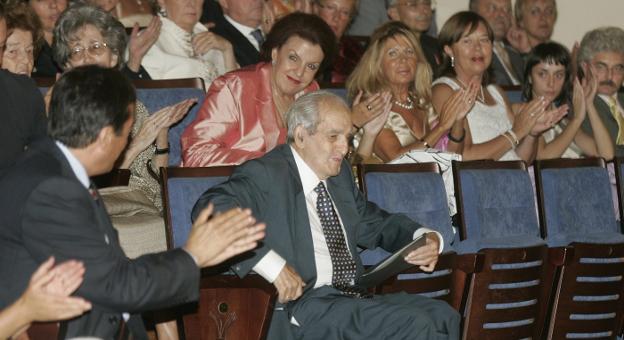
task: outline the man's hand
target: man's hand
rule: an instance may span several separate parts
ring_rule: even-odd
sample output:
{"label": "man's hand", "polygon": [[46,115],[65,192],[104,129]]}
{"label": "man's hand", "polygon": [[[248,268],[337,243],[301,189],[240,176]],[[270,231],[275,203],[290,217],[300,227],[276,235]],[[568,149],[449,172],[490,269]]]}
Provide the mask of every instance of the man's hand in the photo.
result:
{"label": "man's hand", "polygon": [[255,218],[253,218],[249,209],[234,208],[223,213],[216,215],[209,219],[213,212],[213,205],[209,204],[200,214],[194,224],[184,249],[192,255],[200,268],[216,265],[232,257],[257,247],[257,241],[264,237],[265,224],[255,224]]}
{"label": "man's hand", "polygon": [[276,279],[273,283],[278,291],[278,301],[281,303],[286,303],[290,301],[298,299],[302,295],[305,284],[301,278],[296,272],[293,268],[286,264]]}
{"label": "man's hand", "polygon": [[436,233],[429,232],[425,235],[426,239],[426,244],[413,251],[406,256],[405,260],[409,263],[414,265],[418,265],[421,270],[427,272],[431,272],[433,271],[438,260],[438,256],[440,241]]}

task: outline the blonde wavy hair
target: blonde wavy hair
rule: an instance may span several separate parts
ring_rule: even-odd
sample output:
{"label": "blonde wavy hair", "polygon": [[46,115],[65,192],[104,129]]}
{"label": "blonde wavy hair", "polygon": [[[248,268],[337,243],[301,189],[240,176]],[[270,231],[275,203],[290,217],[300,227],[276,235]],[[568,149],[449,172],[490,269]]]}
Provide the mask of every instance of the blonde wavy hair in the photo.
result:
{"label": "blonde wavy hair", "polygon": [[349,99],[353,100],[360,90],[367,94],[373,94],[388,89],[390,85],[381,67],[385,44],[390,39],[400,36],[404,37],[408,41],[415,52],[417,57],[417,63],[414,82],[410,85],[409,92],[416,96],[415,99],[420,108],[427,109],[431,106],[431,94],[432,72],[431,68],[427,62],[419,42],[419,36],[411,31],[408,26],[398,21],[391,21],[381,26],[375,30],[371,36],[371,40],[367,49],[356,67],[347,80],[346,85]]}

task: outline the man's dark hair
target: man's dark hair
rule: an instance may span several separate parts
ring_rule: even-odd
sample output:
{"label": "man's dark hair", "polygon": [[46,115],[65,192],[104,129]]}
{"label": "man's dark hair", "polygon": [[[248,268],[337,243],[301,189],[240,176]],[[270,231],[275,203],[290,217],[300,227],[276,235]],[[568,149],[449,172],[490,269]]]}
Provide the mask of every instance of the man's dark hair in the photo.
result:
{"label": "man's dark hair", "polygon": [[99,67],[94,65],[75,68],[64,74],[54,85],[49,111],[48,134],[53,138],[72,148],[83,148],[95,141],[102,128],[110,125],[119,136],[122,132],[123,125],[134,112],[129,110],[130,105],[134,105],[136,97],[134,88],[126,76],[116,69]]}

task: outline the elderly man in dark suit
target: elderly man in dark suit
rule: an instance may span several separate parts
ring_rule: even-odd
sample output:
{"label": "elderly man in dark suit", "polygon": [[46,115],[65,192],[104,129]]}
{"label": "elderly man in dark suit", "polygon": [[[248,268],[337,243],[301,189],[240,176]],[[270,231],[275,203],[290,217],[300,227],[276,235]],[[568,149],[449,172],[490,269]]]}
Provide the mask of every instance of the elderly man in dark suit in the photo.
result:
{"label": "elderly man in dark suit", "polygon": [[511,0],[471,0],[469,4],[470,10],[482,16],[488,23],[492,29],[494,34],[492,66],[495,82],[499,85],[521,85],[523,81],[524,67],[524,62],[523,57],[505,40],[512,24],[512,7]]}
{"label": "elderly man in dark suit", "polygon": [[88,177],[109,171],[125,147],[134,119],[135,94],[132,85],[118,70],[87,66],[67,72],[55,85],[50,105],[48,131],[50,137],[35,141],[0,181],[0,288],[0,310],[19,296],[28,284],[29,277],[39,264],[52,255],[59,261],[75,259],[85,263],[84,281],[75,294],[93,303],[93,310],[62,324],[60,336],[64,338],[91,336],[106,339],[121,338],[148,339],[139,315],[131,314],[193,301],[198,298],[200,268],[213,265],[255,246],[255,242],[263,236],[263,225],[255,225],[249,211],[232,210],[208,220],[212,206],[201,212],[184,247],[161,253],[145,255],[134,260],[126,259],[103,203]]}
{"label": "elderly man in dark suit", "polygon": [[194,217],[211,201],[219,210],[234,206],[249,207],[256,216],[267,224],[267,235],[264,243],[250,258],[233,265],[234,271],[242,276],[253,270],[275,285],[278,291],[280,304],[274,313],[269,334],[270,339],[438,339],[459,338],[459,315],[445,302],[405,293],[382,295],[370,297],[356,285],[363,269],[356,247],[373,248],[379,246],[390,251],[396,251],[419,235],[426,234],[426,245],[408,254],[405,260],[428,271],[433,270],[443,243],[440,235],[425,228],[403,215],[387,213],[365,199],[355,185],[350,165],[344,160],[352,127],[349,108],[339,97],[324,91],[319,91],[302,96],[291,107],[287,114],[288,144],[280,146],[261,158],[249,161],[238,167],[228,181],[205,192],[194,207]]}

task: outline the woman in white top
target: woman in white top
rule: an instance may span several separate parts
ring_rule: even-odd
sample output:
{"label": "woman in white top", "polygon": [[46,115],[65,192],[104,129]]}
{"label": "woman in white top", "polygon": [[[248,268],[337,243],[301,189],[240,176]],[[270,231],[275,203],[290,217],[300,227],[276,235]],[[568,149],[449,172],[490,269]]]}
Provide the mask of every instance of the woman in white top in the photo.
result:
{"label": "woman in white top", "polygon": [[203,25],[199,23],[202,12],[203,0],[191,0],[187,1],[171,0],[158,0],[159,12],[162,23],[160,34],[156,43],[152,46],[143,59],[142,65],[153,79],[169,79],[199,77],[203,78],[207,89],[212,81],[218,76],[227,72],[238,68],[231,43],[225,39],[211,32]]}
{"label": "woman in white top", "polygon": [[463,143],[462,156],[464,160],[482,159],[511,160],[521,159],[529,163],[535,158],[537,137],[565,113],[565,107],[546,112],[547,101],[539,98],[521,107],[518,113],[514,114],[504,92],[496,86],[490,84],[488,71],[492,58],[492,50],[493,32],[484,19],[474,12],[459,12],[452,16],[443,26],[438,37],[440,43],[444,48],[443,62],[440,69],[443,76],[435,81],[432,91],[432,100],[435,110],[439,111],[454,92],[476,84],[479,88],[472,108],[465,118],[463,134],[459,135],[448,134],[449,140],[458,143]]}
{"label": "woman in white top", "polygon": [[[593,76],[588,64],[584,66],[585,76],[582,83],[571,75],[571,56],[565,47],[555,42],[549,42],[536,45],[527,57],[525,66],[523,90],[523,100],[528,101],[541,96],[550,99],[550,104],[552,108],[572,102],[573,113],[561,119],[550,129],[544,132],[538,142],[537,159],[593,157],[602,157],[608,160],[614,157],[614,148],[610,136],[599,115],[594,105],[594,100],[597,89],[597,79]],[[593,136],[589,135],[580,129],[581,125],[587,117],[594,132]]]}

